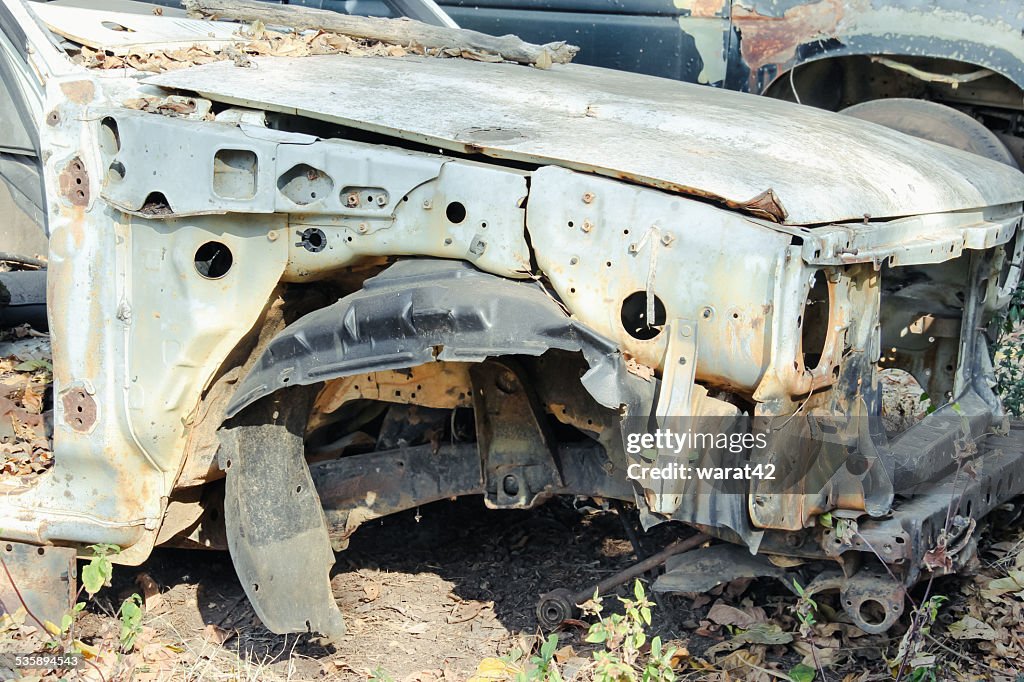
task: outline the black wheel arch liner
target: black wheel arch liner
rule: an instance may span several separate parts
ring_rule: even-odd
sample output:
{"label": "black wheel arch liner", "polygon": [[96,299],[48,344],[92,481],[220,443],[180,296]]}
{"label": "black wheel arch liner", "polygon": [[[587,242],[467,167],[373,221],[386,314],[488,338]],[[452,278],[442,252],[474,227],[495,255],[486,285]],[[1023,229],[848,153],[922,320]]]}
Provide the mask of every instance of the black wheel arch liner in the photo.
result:
{"label": "black wheel arch liner", "polygon": [[477,270],[466,262],[434,259],[407,259],[394,263],[378,275],[366,280],[362,289],[301,318],[278,333],[237,388],[225,414],[230,418],[264,397],[289,386],[308,385],[356,374],[411,367],[435,361],[482,362],[485,358],[506,355],[540,355],[551,349],[582,352],[590,368],[580,382],[599,403],[626,415],[651,415],[657,385],[628,372],[618,345],[570,317],[539,283],[515,281]]}

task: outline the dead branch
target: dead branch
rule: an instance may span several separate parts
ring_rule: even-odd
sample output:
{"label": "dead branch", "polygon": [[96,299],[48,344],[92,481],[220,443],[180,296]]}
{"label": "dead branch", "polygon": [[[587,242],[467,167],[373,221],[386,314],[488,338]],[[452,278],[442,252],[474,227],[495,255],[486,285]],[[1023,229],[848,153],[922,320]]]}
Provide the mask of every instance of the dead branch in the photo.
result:
{"label": "dead branch", "polygon": [[470,30],[435,26],[411,19],[393,19],[353,16],[330,11],[291,5],[279,5],[249,0],[185,0],[185,6],[192,14],[210,18],[251,22],[260,21],[267,25],[288,26],[299,30],[320,29],[366,40],[373,40],[400,45],[416,45],[428,50],[457,51],[494,54],[505,60],[545,68],[552,63],[568,63],[579,50],[577,46],[557,42],[540,45],[528,43],[513,35],[493,36]]}

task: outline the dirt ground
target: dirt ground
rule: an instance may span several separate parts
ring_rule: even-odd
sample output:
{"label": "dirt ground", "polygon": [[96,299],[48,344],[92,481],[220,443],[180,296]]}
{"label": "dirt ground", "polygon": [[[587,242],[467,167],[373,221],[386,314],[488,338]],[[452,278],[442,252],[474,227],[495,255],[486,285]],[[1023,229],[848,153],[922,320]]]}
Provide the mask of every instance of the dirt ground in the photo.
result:
{"label": "dirt ground", "polygon": [[[227,553],[161,549],[140,567],[115,567],[112,585],[100,592],[80,619],[80,636],[87,641],[109,641],[117,627],[116,603],[149,585],[148,610],[132,668],[120,667],[113,679],[164,680],[383,680],[431,682],[472,679],[482,660],[536,647],[540,637],[533,609],[539,595],[558,587],[581,588],[593,584],[637,560],[616,512],[574,508],[572,500],[555,500],[532,512],[487,511],[478,497],[438,503],[369,524],[358,531],[349,550],[339,554],[332,581],[335,596],[347,620],[348,632],[337,646],[323,646],[310,636],[277,636],[265,630],[245,599]],[[704,595],[662,597],[655,609],[651,631],[680,649],[679,679],[757,680],[790,679],[786,673],[810,653],[799,635],[777,645],[743,642],[742,632],[768,627],[787,635],[799,629],[793,613],[795,597],[772,580],[739,580]],[[931,592],[949,597],[917,660],[927,662],[934,677],[905,674],[903,679],[1018,679],[1024,668],[1024,645],[1019,624],[1024,613],[1024,583],[987,601],[982,595],[994,576],[1016,575],[1024,540],[1019,521],[983,535],[981,574],[936,581]],[[885,636],[866,636],[844,620],[827,599],[820,599],[814,645],[829,680],[894,679],[894,670],[885,663],[895,656],[907,619]],[[583,623],[559,631],[563,679],[589,679],[593,645],[584,643]],[[970,613],[989,623],[976,640],[950,634]],[[641,538],[644,551],[655,551],[680,529],[666,525]]]}
{"label": "dirt ground", "polygon": [[[84,632],[100,633],[123,596],[139,591],[138,575],[145,574],[159,584],[161,604],[146,616],[146,624],[155,630],[153,640],[178,645],[195,659],[187,673],[195,679],[365,679],[374,672],[400,681],[424,673],[424,679],[462,680],[471,676],[482,659],[504,655],[516,647],[531,649],[538,631],[534,610],[538,596],[557,587],[580,588],[592,585],[636,560],[617,513],[573,508],[570,500],[556,500],[534,511],[488,511],[479,497],[441,502],[365,525],[356,534],[349,549],[338,555],[332,578],[333,593],[347,619],[348,632],[336,648],[320,646],[311,636],[277,636],[264,629],[244,596],[227,553],[160,549],[141,567],[116,567],[112,587],[102,591],[81,624]],[[689,609],[660,612],[654,626],[671,638],[681,637],[680,618],[687,619]],[[666,528],[642,539],[652,552],[672,529]],[[579,630],[564,632],[565,643],[579,644]]]}

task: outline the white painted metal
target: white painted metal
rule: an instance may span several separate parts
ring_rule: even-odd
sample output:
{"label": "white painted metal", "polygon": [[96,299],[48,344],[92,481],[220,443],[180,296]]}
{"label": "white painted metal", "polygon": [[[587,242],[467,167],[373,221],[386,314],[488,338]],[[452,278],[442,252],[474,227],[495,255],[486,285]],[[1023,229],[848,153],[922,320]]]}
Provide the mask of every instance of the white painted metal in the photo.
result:
{"label": "white painted metal", "polygon": [[771,187],[787,211],[789,224],[809,224],[962,210],[1024,201],[1024,175],[1001,164],[858,120],[794,104],[651,77],[575,65],[542,70],[457,59],[370,58],[335,55],[303,58],[257,59],[257,68],[239,68],[226,61],[148,78],[147,83],[195,91],[215,100],[303,115],[452,149],[540,164],[549,164],[625,178],[648,185],[744,203]]}

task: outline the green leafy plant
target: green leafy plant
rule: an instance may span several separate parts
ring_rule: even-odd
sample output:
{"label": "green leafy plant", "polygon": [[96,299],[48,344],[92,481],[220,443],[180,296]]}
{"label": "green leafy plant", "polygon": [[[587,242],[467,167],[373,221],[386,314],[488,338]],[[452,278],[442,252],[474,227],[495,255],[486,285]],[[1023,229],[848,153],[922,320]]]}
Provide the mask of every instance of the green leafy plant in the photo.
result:
{"label": "green leafy plant", "polygon": [[141,597],[137,594],[132,594],[129,598],[125,599],[119,610],[120,630],[120,635],[119,639],[122,652],[129,653],[133,650],[136,641],[142,630],[142,604]]}
{"label": "green leafy plant", "polygon": [[903,669],[909,666],[908,678],[914,682],[928,682],[937,680],[935,668],[936,657],[925,650],[924,642],[936,620],[941,606],[949,598],[941,595],[932,595],[912,611],[911,616],[912,625],[903,636],[896,654],[889,664],[895,675],[899,678]]}
{"label": "green leafy plant", "polygon": [[648,598],[641,583],[638,579],[634,584],[632,599],[619,597],[624,613],[614,613],[606,617],[602,615],[604,609],[602,599],[596,592],[592,599],[580,606],[583,612],[599,620],[590,626],[585,642],[605,645],[603,650],[594,652],[594,682],[672,682],[676,679],[671,662],[677,649],[664,647],[660,637],[651,638],[649,649],[644,658],[643,649],[648,640],[647,629],[652,625],[651,611],[654,605]]}
{"label": "green leafy plant", "polygon": [[531,657],[528,663],[517,677],[518,682],[562,682],[562,677],[555,660],[555,654],[558,648],[559,639],[556,634],[551,634],[541,645],[537,654]]}
{"label": "green leafy plant", "polygon": [[103,587],[110,584],[110,580],[112,576],[112,563],[109,558],[110,555],[118,554],[121,550],[118,546],[110,544],[96,544],[88,547],[94,553],[88,564],[83,567],[81,574],[83,587],[90,596],[94,595]]}
{"label": "green leafy plant", "polygon": [[[794,589],[798,596],[797,602],[793,608],[794,613],[800,625],[799,630],[801,636],[808,640],[811,646],[811,652],[817,671],[821,673],[822,679],[825,679],[824,671],[817,655],[814,628],[816,624],[816,614],[818,610],[818,604],[798,581],[794,578],[792,582]],[[790,671],[790,677],[797,682],[803,682],[806,678],[806,671],[797,667]],[[815,679],[812,671],[811,680]]]}
{"label": "green leafy plant", "polygon": [[394,682],[394,678],[378,665],[370,673],[368,677],[368,682]]}

